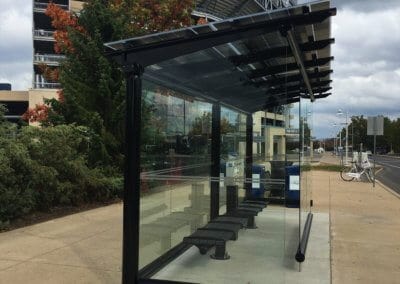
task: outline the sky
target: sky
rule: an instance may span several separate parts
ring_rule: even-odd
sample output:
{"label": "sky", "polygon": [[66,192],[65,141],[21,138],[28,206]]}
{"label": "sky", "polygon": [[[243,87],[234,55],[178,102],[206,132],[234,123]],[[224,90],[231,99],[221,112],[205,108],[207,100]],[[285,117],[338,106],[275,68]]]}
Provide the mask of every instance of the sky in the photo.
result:
{"label": "sky", "polygon": [[[321,138],[333,137],[336,129],[331,125],[345,123],[345,115],[337,116],[338,109],[342,109],[343,113],[348,113],[348,117],[359,115],[369,116],[384,115],[393,118],[400,117],[400,0],[333,0],[331,6],[338,8],[337,16],[332,18],[332,35],[335,39],[335,43],[332,47],[332,54],[335,58],[332,67],[334,71],[332,78],[332,95],[313,104],[314,116],[314,136]],[[32,77],[32,10],[31,1],[23,0],[0,0],[1,5],[0,16],[0,82],[7,82],[12,84],[13,90],[25,90],[31,87]],[[306,0],[298,0],[299,3],[310,2]]]}
{"label": "sky", "polygon": [[[332,18],[332,35],[335,39],[335,44],[332,45],[332,54],[335,58],[332,65],[333,72],[332,77],[332,96],[315,102],[313,106],[314,117],[313,126],[314,137],[321,138],[333,137],[339,130],[338,126],[334,127],[333,124],[345,123],[347,112],[349,117],[362,115],[367,116],[385,115],[393,119],[400,116],[400,0],[333,0],[330,5],[337,8],[337,15]],[[344,112],[341,116],[337,115],[339,108]]]}

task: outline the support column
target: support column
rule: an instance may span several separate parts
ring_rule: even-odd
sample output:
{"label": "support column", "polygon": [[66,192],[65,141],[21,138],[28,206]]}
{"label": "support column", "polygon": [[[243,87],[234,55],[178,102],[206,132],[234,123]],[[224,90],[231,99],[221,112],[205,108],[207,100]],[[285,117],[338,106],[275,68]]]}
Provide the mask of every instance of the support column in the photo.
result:
{"label": "support column", "polygon": [[139,235],[140,213],[140,145],[141,121],[142,77],[143,69],[141,66],[135,66],[133,71],[126,72],[126,121],[125,144],[125,159],[124,182],[123,227],[123,256],[122,279],[122,284],[133,283],[138,283],[139,251]]}
{"label": "support column", "polygon": [[212,128],[211,151],[211,178],[215,180],[211,181],[211,187],[210,210],[210,218],[211,220],[219,216],[219,189],[220,183],[215,179],[219,179],[220,175],[220,161],[221,135],[221,107],[219,103],[215,103],[217,104],[213,104],[212,111]]}
{"label": "support column", "polygon": [[253,155],[253,119],[252,114],[248,114],[246,120],[246,181],[245,185],[246,193],[246,199],[251,199],[252,181],[251,183],[252,177]]}

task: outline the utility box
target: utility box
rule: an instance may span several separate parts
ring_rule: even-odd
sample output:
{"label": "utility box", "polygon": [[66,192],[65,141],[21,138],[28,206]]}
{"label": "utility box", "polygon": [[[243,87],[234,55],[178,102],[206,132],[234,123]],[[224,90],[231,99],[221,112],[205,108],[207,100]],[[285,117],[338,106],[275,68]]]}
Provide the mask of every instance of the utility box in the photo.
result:
{"label": "utility box", "polygon": [[296,165],[294,166],[287,166],[285,169],[285,201],[286,207],[297,208],[299,208],[300,204],[300,166]]}

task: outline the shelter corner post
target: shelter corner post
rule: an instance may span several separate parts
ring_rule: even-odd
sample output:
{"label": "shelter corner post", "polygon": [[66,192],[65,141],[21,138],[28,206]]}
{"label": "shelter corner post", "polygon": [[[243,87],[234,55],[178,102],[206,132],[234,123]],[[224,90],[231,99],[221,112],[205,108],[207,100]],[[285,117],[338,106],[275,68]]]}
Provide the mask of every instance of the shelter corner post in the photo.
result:
{"label": "shelter corner post", "polygon": [[211,189],[210,212],[210,218],[211,220],[219,216],[219,187],[220,185],[219,180],[220,174],[221,138],[221,105],[218,103],[214,103],[212,107],[212,128],[211,151]]}
{"label": "shelter corner post", "polygon": [[140,145],[142,85],[142,75],[144,70],[142,66],[136,64],[124,69],[126,80],[126,110],[125,143],[125,155],[123,213],[123,247],[122,284],[133,283],[138,283],[139,253],[139,237],[140,215]]}
{"label": "shelter corner post", "polygon": [[246,119],[246,164],[245,162],[246,168],[246,180],[245,178],[246,199],[250,199],[251,197],[252,183],[252,178],[253,156],[253,117],[251,113],[248,113]]}

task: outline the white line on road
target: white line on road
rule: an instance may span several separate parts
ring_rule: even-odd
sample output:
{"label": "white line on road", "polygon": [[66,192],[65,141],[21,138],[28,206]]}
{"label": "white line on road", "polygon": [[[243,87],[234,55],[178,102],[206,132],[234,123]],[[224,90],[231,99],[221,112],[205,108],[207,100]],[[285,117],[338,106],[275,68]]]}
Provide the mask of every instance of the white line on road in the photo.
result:
{"label": "white line on road", "polygon": [[376,162],[379,164],[385,165],[391,167],[399,168],[400,170],[400,166],[397,166],[385,163],[381,162]]}

